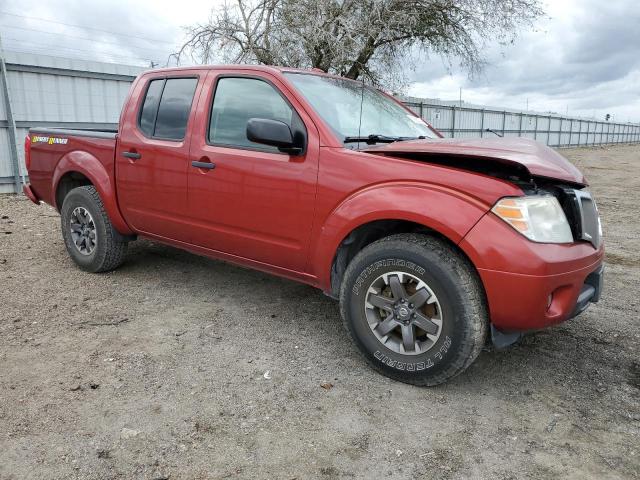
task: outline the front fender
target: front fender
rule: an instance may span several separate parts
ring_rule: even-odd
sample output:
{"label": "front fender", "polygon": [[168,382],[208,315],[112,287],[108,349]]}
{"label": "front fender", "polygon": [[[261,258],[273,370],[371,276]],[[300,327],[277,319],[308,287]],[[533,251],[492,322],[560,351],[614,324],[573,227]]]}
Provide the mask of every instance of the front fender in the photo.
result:
{"label": "front fender", "polygon": [[113,179],[101,161],[93,155],[85,151],[77,150],[68,153],[63,156],[57,164],[52,176],[52,192],[54,207],[60,210],[63,205],[57,205],[56,193],[61,179],[66,173],[76,172],[80,173],[89,179],[98,192],[103,203],[106,212],[116,230],[123,235],[130,235],[134,233],[123,218],[118,207],[115,187]]}
{"label": "front fender", "polygon": [[346,199],[328,215],[321,228],[313,249],[312,268],[318,269],[312,273],[317,276],[320,288],[326,291],[330,290],[330,275],[333,259],[340,244],[354,229],[371,222],[381,220],[402,220],[420,224],[441,234],[456,244],[460,242],[466,234],[488,210],[490,206],[461,192],[443,186],[414,182],[374,185],[353,194]]}

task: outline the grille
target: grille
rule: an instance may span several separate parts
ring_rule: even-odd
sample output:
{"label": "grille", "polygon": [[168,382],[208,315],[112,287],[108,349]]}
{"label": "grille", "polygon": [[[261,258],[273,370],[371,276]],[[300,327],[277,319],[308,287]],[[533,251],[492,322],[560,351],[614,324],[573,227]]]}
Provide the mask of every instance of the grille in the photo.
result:
{"label": "grille", "polygon": [[576,191],[577,196],[581,212],[581,238],[592,243],[598,249],[601,240],[600,236],[599,215],[594,200],[588,192],[580,191]]}
{"label": "grille", "polygon": [[601,241],[599,217],[596,205],[590,193],[584,190],[568,189],[563,189],[564,194],[561,203],[571,227],[575,239],[589,242],[597,249],[600,245]]}

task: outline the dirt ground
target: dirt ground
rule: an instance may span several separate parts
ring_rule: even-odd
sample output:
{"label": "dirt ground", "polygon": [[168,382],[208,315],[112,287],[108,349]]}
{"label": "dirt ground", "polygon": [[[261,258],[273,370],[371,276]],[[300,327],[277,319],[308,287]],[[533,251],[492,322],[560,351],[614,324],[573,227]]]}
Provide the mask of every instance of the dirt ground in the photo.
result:
{"label": "dirt ground", "polygon": [[312,288],[145,241],[133,243],[126,264],[115,272],[99,275],[83,273],[74,267],[63,246],[57,213],[48,206],[37,207],[23,198],[0,195],[0,478],[175,479],[438,478],[447,479],[594,478],[640,478],[640,322],[638,318],[640,271],[640,146],[623,146],[562,151],[589,177],[602,214],[608,254],[604,298],[571,322],[526,337],[520,344],[506,351],[485,351],[466,373],[438,388],[418,388],[394,382],[370,370],[346,338],[336,303]]}

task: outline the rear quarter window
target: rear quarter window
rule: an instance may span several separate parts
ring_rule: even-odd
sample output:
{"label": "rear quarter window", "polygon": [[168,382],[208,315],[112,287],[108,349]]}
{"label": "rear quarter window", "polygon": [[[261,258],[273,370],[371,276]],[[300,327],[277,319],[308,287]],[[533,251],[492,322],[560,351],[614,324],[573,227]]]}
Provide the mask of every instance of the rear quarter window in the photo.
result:
{"label": "rear quarter window", "polygon": [[141,111],[140,116],[139,127],[144,134],[149,137],[173,140],[184,140],[186,129],[196,87],[198,82],[198,78],[169,78],[152,80],[149,85]]}
{"label": "rear quarter window", "polygon": [[159,80],[152,80],[148,87],[143,105],[141,110],[140,117],[139,126],[143,133],[149,137],[153,136],[154,125],[160,97],[164,83],[164,79]]}

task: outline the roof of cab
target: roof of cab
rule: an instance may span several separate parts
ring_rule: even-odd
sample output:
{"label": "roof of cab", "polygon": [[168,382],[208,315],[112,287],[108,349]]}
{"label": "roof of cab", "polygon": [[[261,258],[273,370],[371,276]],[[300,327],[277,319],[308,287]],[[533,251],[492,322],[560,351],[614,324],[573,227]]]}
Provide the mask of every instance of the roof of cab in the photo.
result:
{"label": "roof of cab", "polygon": [[316,68],[310,69],[295,68],[278,66],[262,65],[234,64],[224,64],[220,65],[201,65],[174,67],[172,67],[142,71],[142,75],[170,73],[198,70],[237,70],[258,71],[270,73],[295,72],[320,75],[334,76]]}

